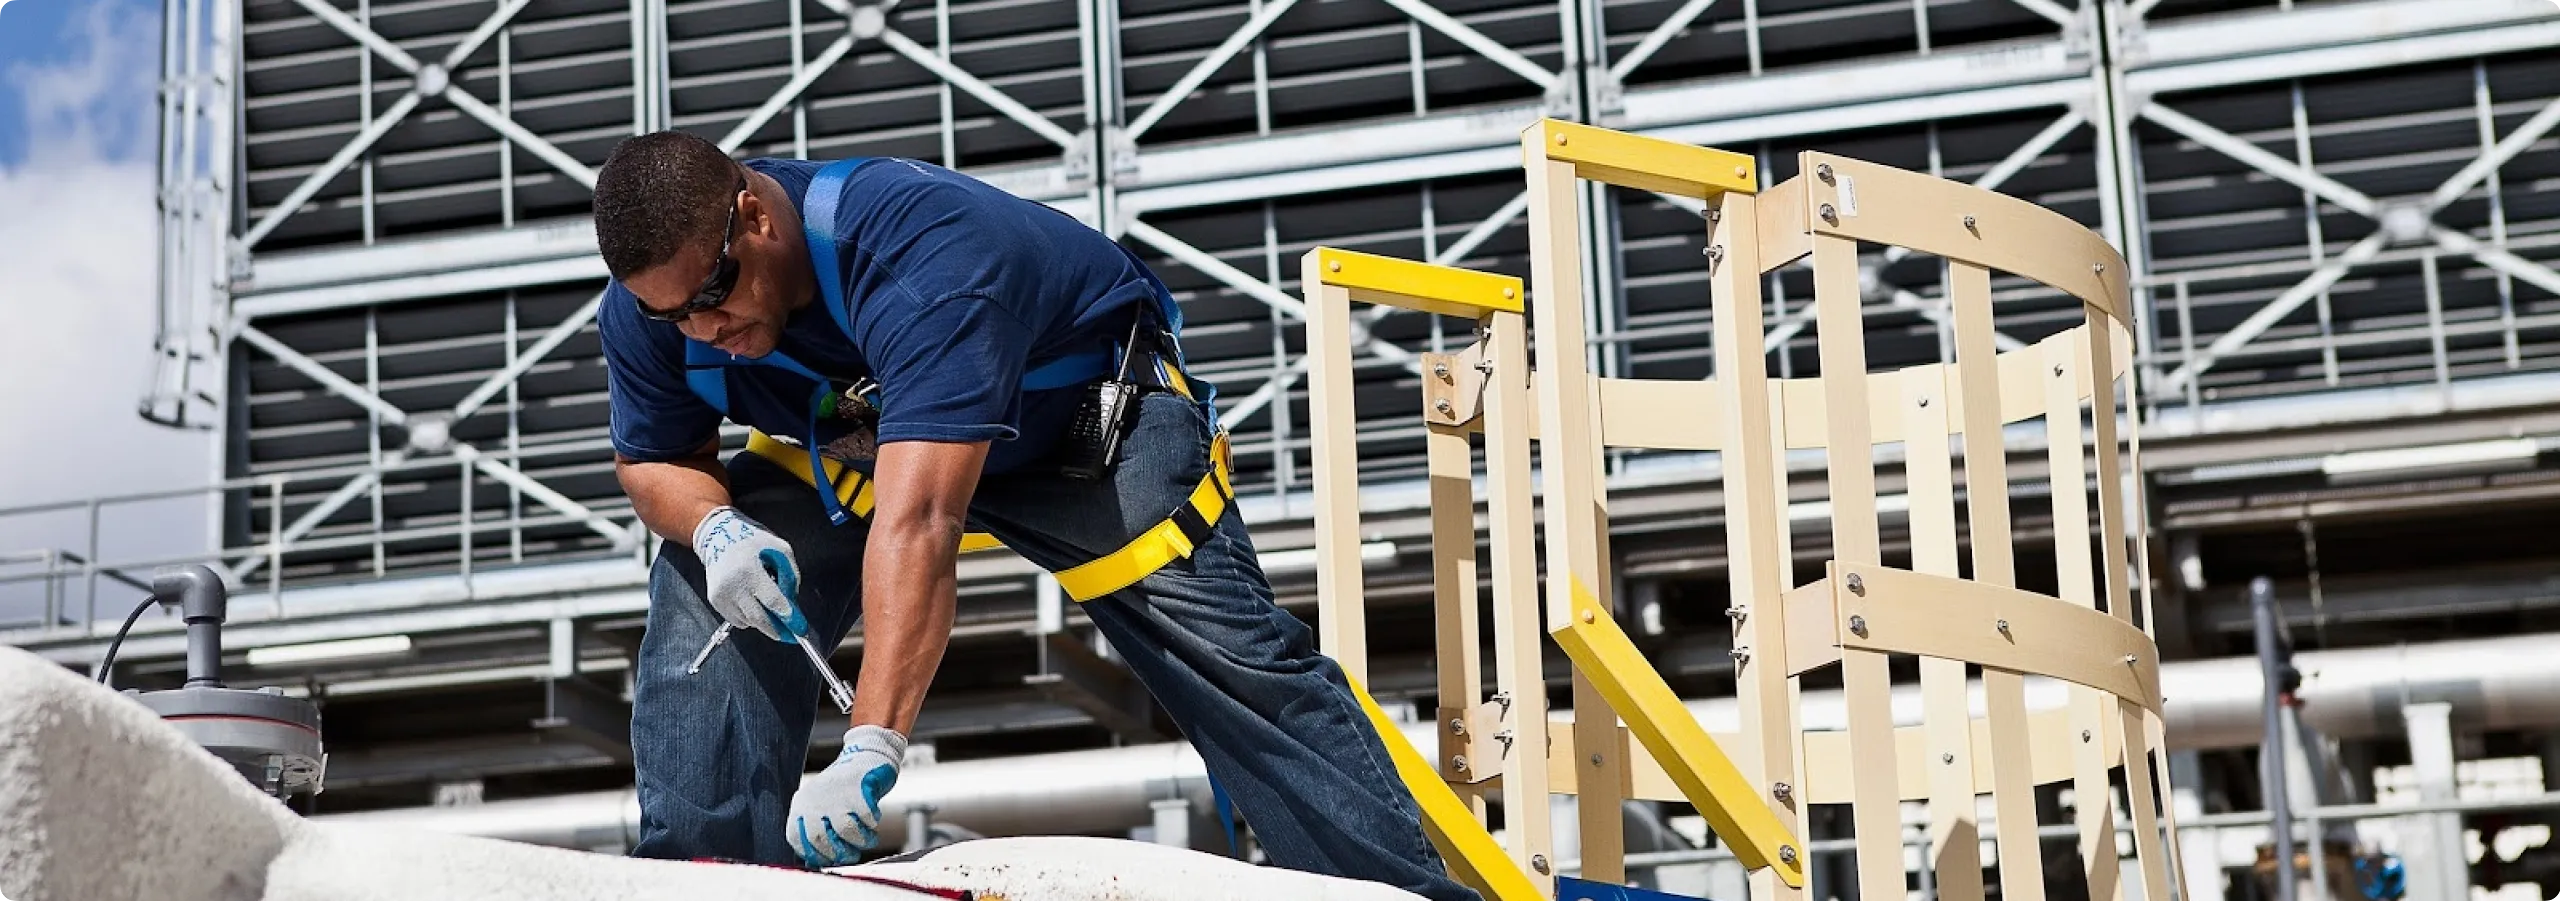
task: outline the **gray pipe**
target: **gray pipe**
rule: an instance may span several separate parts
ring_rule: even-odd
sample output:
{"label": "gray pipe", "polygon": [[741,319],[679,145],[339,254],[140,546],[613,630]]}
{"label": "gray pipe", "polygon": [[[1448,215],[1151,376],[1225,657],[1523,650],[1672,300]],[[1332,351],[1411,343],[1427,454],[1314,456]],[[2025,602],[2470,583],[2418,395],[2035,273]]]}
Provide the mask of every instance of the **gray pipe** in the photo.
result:
{"label": "gray pipe", "polygon": [[190,688],[221,688],[221,628],[227,612],[227,589],[218,573],[204,563],[156,572],[152,585],[153,601],[163,605],[176,605],[180,609],[187,632],[187,677],[183,686]]}
{"label": "gray pipe", "polygon": [[[1187,743],[1161,744],[914,766],[887,801],[884,843],[903,845],[907,807],[930,804],[936,822],[949,822],[986,835],[1117,833],[1152,821],[1151,801],[1177,796],[1191,801],[1202,843],[1224,843],[1211,816],[1204,765]],[[2453,700],[2462,723],[2475,728],[2537,727],[2560,721],[2560,653],[2553,653],[2555,637],[2548,634],[2296,654],[2304,682],[2296,697],[2302,720],[2337,738],[2399,734],[2398,709],[2404,700]],[[325,822],[380,823],[574,848],[626,847],[637,832],[638,810],[630,789],[453,807],[418,808],[318,817]],[[2174,749],[2247,748],[2261,741],[2262,679],[2254,656],[2170,663],[2162,671],[2169,745]],[[1809,729],[1845,729],[1845,711],[1837,691],[1804,692],[1802,720]],[[1739,709],[1730,697],[1692,701],[1687,706],[1711,732],[1736,731]],[[2051,680],[2029,680],[2030,709],[2059,709],[2069,698],[2065,685]],[[1899,724],[1919,723],[1922,707],[1918,685],[1896,687],[1892,707]],[[1436,757],[1437,726],[1427,721],[1403,724],[1404,734],[1426,758]],[[1974,687],[1975,715],[1982,714],[1978,682]]]}
{"label": "gray pipe", "polygon": [[2253,579],[2249,587],[2255,631],[2255,646],[2261,674],[2263,725],[2260,757],[2267,804],[2273,818],[2272,827],[2276,865],[2277,899],[2295,899],[2296,895],[2291,809],[2288,800],[2288,774],[2285,762],[2280,673],[2283,667],[2271,581],[2264,576]]}

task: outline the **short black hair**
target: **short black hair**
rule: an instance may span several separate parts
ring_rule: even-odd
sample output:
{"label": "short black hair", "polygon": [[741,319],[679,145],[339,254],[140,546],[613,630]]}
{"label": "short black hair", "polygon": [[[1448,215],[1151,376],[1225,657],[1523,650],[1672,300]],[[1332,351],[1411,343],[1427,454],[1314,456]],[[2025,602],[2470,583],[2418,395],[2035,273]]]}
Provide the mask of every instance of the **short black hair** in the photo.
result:
{"label": "short black hair", "polygon": [[741,177],[740,166],[712,142],[683,131],[663,131],[628,138],[616,146],[598,172],[594,193],[593,222],[600,252],[611,276],[622,280],[670,260],[681,248],[717,240]]}

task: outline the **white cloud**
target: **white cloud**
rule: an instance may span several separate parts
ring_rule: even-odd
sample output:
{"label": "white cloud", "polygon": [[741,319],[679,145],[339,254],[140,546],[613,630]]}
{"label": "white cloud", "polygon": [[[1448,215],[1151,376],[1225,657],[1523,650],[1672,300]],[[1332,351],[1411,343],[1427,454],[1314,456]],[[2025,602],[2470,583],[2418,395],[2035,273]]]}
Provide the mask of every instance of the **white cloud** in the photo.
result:
{"label": "white cloud", "polygon": [[[211,479],[208,433],[174,431],[142,421],[134,412],[149,378],[157,306],[156,107],[158,28],[149,6],[99,2],[83,10],[66,40],[76,51],[57,65],[9,65],[0,80],[24,95],[29,155],[16,167],[0,167],[0,350],[0,507],[203,485]],[[128,508],[105,520],[102,556],[111,560],[200,550],[206,546],[204,506],[189,501]],[[77,513],[0,519],[0,556],[43,548],[83,551],[88,540],[86,520]],[[30,586],[0,586],[0,622],[27,617]],[[101,590],[101,615],[119,618],[132,592]],[[0,565],[0,575],[27,571]]]}

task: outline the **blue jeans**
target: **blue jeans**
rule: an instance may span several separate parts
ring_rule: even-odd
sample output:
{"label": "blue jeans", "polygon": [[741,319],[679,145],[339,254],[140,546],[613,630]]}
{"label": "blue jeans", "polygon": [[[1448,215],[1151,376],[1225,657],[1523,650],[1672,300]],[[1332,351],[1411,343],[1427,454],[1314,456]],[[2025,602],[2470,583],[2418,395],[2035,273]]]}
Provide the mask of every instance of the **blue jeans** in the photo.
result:
{"label": "blue jeans", "polygon": [[[1082,605],[1111,646],[1174,719],[1280,867],[1392,884],[1439,901],[1475,901],[1476,893],[1452,880],[1421,829],[1418,808],[1334,661],[1316,652],[1309,627],[1276,604],[1242,519],[1232,505],[1191,557],[1171,563],[1131,587]],[[632,740],[642,821],[636,857],[712,857],[790,866],[800,863],[783,836],[790,800],[799,783],[823,689],[800,651],[748,632],[737,633],[689,677],[684,670],[722,621],[703,599],[703,570],[687,545],[665,542],[652,573],[649,617],[637,666]],[[1146,394],[1120,463],[1108,481],[1079,482],[1044,473],[1000,474],[983,479],[971,509],[971,522],[1038,566],[1058,571],[1110,553],[1181,505],[1208,471],[1212,426],[1202,407],[1171,393]],[[801,568],[801,605],[826,647],[836,646],[858,618],[867,523],[860,519],[830,527],[812,488],[765,459],[741,453],[727,463],[734,505],[791,543]]]}

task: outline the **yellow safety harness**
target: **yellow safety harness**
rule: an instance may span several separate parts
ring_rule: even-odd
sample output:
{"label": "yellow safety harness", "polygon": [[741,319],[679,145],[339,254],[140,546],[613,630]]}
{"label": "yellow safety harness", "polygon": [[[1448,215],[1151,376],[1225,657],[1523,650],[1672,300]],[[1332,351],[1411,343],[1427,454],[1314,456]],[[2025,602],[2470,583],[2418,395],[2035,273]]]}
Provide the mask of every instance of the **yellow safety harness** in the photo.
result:
{"label": "yellow safety harness", "polygon": [[[1228,435],[1221,429],[1212,440],[1210,469],[1190,494],[1183,507],[1110,554],[1052,574],[1070,598],[1080,602],[1110,594],[1135,583],[1175,560],[1187,559],[1221,519],[1234,496],[1230,473],[1231,459]],[[837,500],[856,517],[868,518],[875,504],[871,480],[832,459],[826,459],[827,475],[837,491]],[[803,482],[815,486],[808,454],[756,430],[750,434],[745,450],[781,466]],[[985,532],[968,532],[960,540],[959,552],[968,553],[1001,547],[1001,542]],[[1165,382],[1187,398],[1191,395],[1178,374],[1172,374]],[[1160,367],[1159,372],[1172,373],[1171,367]]]}

